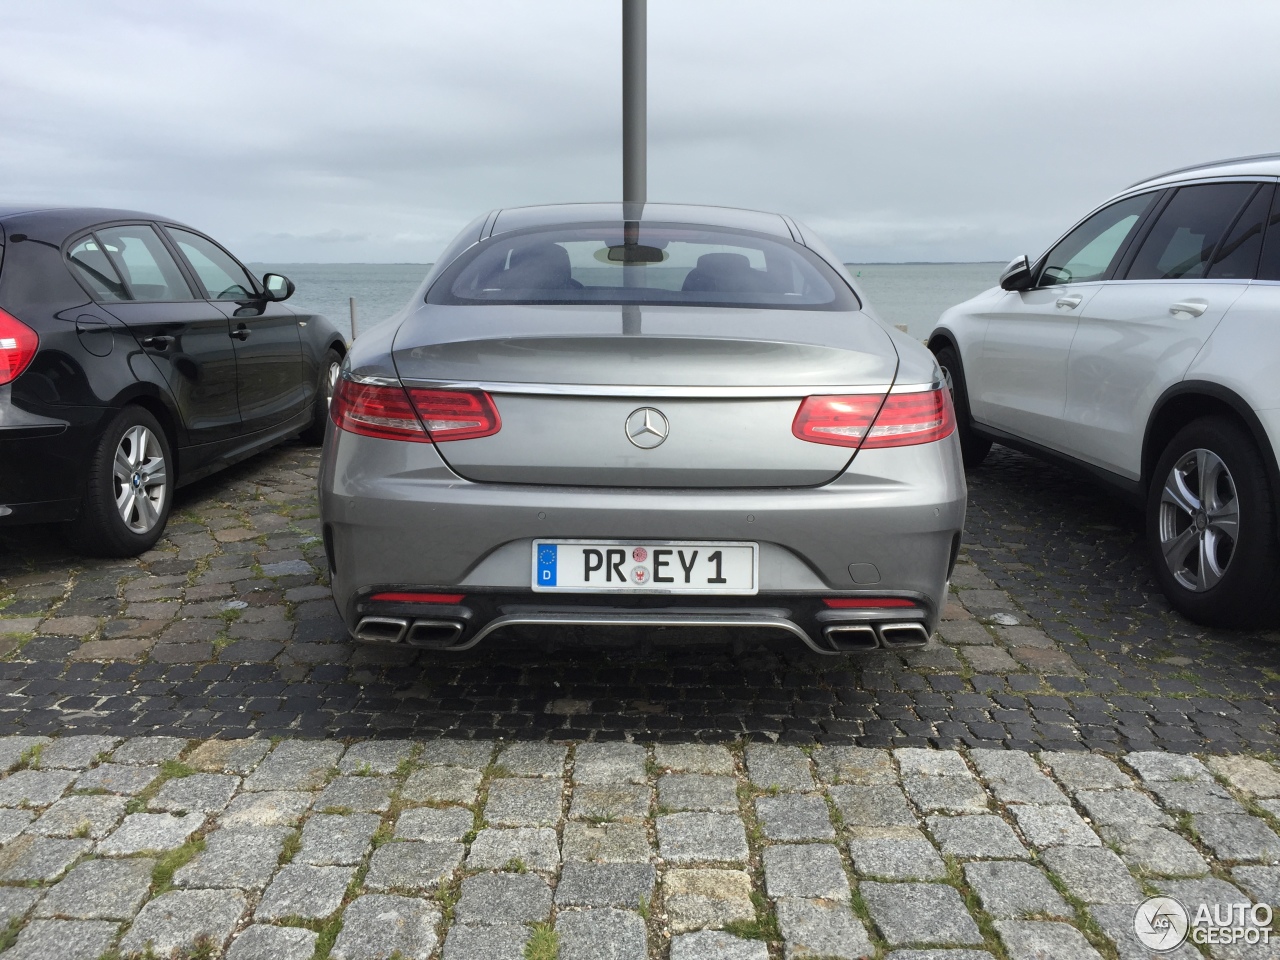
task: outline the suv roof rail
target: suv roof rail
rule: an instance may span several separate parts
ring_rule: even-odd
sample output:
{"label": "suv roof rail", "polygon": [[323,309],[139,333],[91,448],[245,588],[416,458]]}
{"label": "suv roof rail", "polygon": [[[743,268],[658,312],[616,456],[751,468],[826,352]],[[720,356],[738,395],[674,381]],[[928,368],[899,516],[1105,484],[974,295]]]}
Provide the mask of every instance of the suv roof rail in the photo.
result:
{"label": "suv roof rail", "polygon": [[1176,174],[1226,165],[1261,160],[1280,160],[1280,152],[1223,159],[1186,166],[1166,171],[1162,173],[1144,178],[1130,185],[1131,187],[1154,180],[1160,179]]}

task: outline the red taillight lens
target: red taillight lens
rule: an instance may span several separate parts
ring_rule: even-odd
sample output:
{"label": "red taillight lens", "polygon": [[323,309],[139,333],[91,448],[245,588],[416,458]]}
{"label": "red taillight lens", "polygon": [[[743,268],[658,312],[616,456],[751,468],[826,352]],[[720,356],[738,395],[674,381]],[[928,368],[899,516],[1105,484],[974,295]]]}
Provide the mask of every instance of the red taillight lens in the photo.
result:
{"label": "red taillight lens", "polygon": [[862,609],[907,608],[916,606],[915,602],[908,599],[896,597],[844,597],[842,598],[824,598],[823,602],[828,608],[837,609]]}
{"label": "red taillight lens", "polygon": [[954,431],[955,421],[949,390],[941,389],[927,392],[882,395],[818,396],[805,398],[793,422],[793,434],[800,439],[812,442],[866,449],[914,445],[943,439]]}
{"label": "red taillight lens", "polygon": [[35,331],[4,311],[0,309],[0,385],[11,383],[24,371],[31,361],[38,347],[39,339]]}
{"label": "red taillight lens", "polygon": [[486,437],[498,433],[501,427],[501,420],[492,399],[487,393],[411,388],[408,393],[432,440],[438,442]]}
{"label": "red taillight lens", "polygon": [[412,603],[443,604],[458,604],[464,599],[466,595],[414,592],[383,592],[372,595],[369,599],[373,601],[405,602]]}
{"label": "red taillight lens", "polygon": [[403,387],[367,384],[340,378],[330,405],[330,416],[339,428],[348,432],[377,438],[421,442],[430,442],[429,438]]}

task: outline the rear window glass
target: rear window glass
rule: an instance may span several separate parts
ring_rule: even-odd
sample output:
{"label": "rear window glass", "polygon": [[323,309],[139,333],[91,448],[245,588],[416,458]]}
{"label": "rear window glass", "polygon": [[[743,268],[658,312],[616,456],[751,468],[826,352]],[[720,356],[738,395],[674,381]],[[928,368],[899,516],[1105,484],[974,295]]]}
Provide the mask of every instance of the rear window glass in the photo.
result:
{"label": "rear window glass", "polygon": [[849,288],[821,258],[797,244],[752,233],[686,225],[610,223],[545,228],[500,235],[476,245],[448,269],[427,293],[429,303],[466,304],[489,303],[538,303],[671,304],[819,310],[857,310],[860,305]]}

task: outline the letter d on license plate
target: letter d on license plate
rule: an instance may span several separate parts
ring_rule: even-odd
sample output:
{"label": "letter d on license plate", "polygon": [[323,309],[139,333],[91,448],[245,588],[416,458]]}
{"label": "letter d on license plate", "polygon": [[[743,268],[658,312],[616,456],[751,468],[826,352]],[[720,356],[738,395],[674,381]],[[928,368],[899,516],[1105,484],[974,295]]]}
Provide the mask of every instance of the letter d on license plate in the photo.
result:
{"label": "letter d on license plate", "polygon": [[758,544],[750,542],[717,542],[538,540],[533,543],[533,590],[539,592],[581,592],[749,595],[758,592]]}

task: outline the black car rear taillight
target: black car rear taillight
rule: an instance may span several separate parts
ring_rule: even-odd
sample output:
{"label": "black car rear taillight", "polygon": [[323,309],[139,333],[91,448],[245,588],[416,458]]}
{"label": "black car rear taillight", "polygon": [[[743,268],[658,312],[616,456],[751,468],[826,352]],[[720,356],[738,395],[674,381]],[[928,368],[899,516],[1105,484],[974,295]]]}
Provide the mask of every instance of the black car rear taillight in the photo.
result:
{"label": "black car rear taillight", "polygon": [[36,332],[0,308],[0,385],[8,384],[18,377],[30,363],[38,347],[39,339]]}

